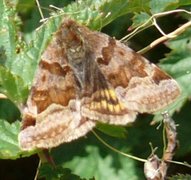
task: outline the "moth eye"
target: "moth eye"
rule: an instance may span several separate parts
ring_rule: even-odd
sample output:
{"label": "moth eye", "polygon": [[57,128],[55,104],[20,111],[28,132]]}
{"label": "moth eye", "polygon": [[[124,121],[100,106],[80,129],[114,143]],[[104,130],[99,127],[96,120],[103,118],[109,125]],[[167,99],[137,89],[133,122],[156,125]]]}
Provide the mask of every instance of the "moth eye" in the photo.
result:
{"label": "moth eye", "polygon": [[69,51],[73,53],[77,52],[76,51],[75,49],[70,48]]}
{"label": "moth eye", "polygon": [[69,51],[73,53],[79,52],[83,51],[82,45],[78,45],[78,46],[74,48],[70,48]]}
{"label": "moth eye", "polygon": [[81,45],[80,47],[79,45],[76,49],[76,52],[80,52],[82,49]]}

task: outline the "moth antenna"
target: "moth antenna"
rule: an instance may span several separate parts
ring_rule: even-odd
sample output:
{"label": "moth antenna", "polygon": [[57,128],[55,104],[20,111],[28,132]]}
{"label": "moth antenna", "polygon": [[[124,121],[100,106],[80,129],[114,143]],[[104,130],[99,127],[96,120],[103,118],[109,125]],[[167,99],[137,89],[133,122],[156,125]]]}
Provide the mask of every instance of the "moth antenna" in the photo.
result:
{"label": "moth antenna", "polygon": [[64,11],[62,9],[57,7],[53,5],[49,5],[49,7],[59,11]]}
{"label": "moth antenna", "polygon": [[43,13],[42,12],[42,8],[41,10],[40,4],[38,0],[36,0],[36,3],[41,17],[40,23],[42,20],[43,22],[45,18],[44,17]]}

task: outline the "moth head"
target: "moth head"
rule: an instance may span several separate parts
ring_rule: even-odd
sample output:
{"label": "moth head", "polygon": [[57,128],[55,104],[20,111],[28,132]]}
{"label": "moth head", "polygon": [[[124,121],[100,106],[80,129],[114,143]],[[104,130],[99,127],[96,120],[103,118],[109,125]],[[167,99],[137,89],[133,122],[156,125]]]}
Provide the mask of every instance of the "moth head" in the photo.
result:
{"label": "moth head", "polygon": [[62,38],[61,38],[63,43],[64,43],[68,63],[72,66],[74,66],[77,64],[81,63],[83,59],[85,51],[84,43],[84,39],[79,26],[71,20],[68,20],[68,21],[62,24],[62,28],[60,28],[60,32],[57,33],[60,33]]}

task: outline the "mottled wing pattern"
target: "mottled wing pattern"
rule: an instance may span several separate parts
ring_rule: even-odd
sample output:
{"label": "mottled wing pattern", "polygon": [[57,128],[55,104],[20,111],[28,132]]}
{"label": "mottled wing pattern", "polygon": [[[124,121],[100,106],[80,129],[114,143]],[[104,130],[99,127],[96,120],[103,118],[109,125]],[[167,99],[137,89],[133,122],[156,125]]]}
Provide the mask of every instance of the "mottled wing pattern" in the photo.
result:
{"label": "mottled wing pattern", "polygon": [[[64,23],[62,29],[65,36],[65,42],[67,45],[66,50],[67,58],[68,62],[73,70],[80,93],[81,105],[81,111],[82,115],[92,120],[97,120],[101,122],[113,124],[118,124],[123,125],[134,121],[136,116],[137,112],[127,109],[117,96],[112,84],[107,81],[107,77],[105,73],[100,70],[97,60],[100,56],[99,50],[104,47],[105,43],[101,44],[99,35],[102,34],[98,32],[93,32],[83,26],[79,26],[76,22],[69,20]],[[107,41],[108,36],[103,36],[101,42]],[[112,72],[114,67],[108,71]]]}
{"label": "mottled wing pattern", "polygon": [[42,55],[34,80],[27,102],[23,112],[22,128],[19,137],[19,141],[20,147],[24,150],[30,150],[36,148],[49,148],[54,147],[64,142],[68,142],[79,137],[84,135],[94,127],[96,122],[90,121],[86,118],[81,116],[80,103],[78,99],[78,95],[76,82],[74,74],[67,62],[65,53],[66,49],[64,41],[62,39],[61,30],[57,31],[52,40],[45,51]]}
{"label": "mottled wing pattern", "polygon": [[50,148],[55,147],[65,142],[69,142],[80,137],[85,135],[95,126],[95,122],[91,121],[88,121],[85,117],[81,117],[81,115],[79,111],[72,111],[68,108],[58,104],[51,104],[46,110],[36,116],[36,124],[33,126],[29,126],[22,130],[19,134],[19,141],[20,147],[24,150],[30,150],[38,148],[46,149]]}
{"label": "mottled wing pattern", "polygon": [[50,148],[83,136],[94,127],[97,121],[112,124],[124,125],[134,121],[137,113],[152,113],[161,109],[173,102],[180,93],[179,87],[175,81],[156,66],[129,48],[113,38],[99,32],[94,32],[83,26],[79,25],[74,21],[69,19],[65,19],[42,55],[27,102],[26,106],[23,113],[23,124],[22,129],[19,135],[19,141],[20,147],[24,150],[30,150],[36,148]]}
{"label": "mottled wing pattern", "polygon": [[[100,96],[102,100],[107,98],[109,93],[110,99],[117,99],[116,106],[113,106],[113,111],[117,110],[119,106],[123,109],[130,113],[134,112],[145,113],[153,113],[157,111],[162,109],[174,101],[179,96],[180,92],[179,86],[174,79],[161,70],[155,65],[140,55],[136,53],[131,49],[115,39],[110,37],[105,34],[98,32],[93,32],[84,27],[80,27],[81,34],[84,39],[88,40],[87,45],[90,52],[94,54],[93,56],[98,68],[103,75],[109,88],[104,90],[105,96],[102,90],[97,92],[92,96]],[[98,109],[106,106],[104,101],[99,101],[101,102],[97,105]],[[90,102],[90,107],[95,107],[94,102]],[[109,103],[108,108],[109,110]]]}

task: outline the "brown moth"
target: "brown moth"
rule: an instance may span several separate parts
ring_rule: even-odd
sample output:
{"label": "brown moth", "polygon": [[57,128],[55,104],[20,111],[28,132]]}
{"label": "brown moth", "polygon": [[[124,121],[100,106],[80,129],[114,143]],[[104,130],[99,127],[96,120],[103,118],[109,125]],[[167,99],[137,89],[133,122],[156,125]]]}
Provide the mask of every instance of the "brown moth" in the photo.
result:
{"label": "brown moth", "polygon": [[125,125],[134,121],[136,117],[137,113],[153,113],[165,107],[174,101],[180,93],[179,88],[175,80],[157,67],[125,45],[111,37],[100,32],[91,31],[86,27],[79,25],[74,21],[69,19],[65,19],[47,47],[42,55],[26,105],[23,114],[23,125],[19,137],[19,143],[22,150],[31,150],[37,148],[51,148],[59,145],[62,143],[71,141],[85,135],[95,126],[98,121],[104,123],[120,125]]}

